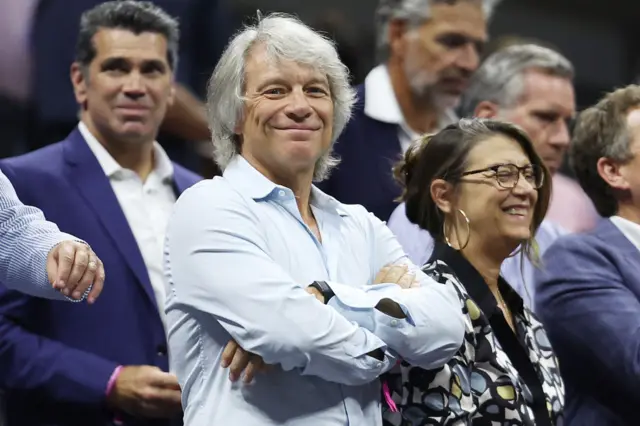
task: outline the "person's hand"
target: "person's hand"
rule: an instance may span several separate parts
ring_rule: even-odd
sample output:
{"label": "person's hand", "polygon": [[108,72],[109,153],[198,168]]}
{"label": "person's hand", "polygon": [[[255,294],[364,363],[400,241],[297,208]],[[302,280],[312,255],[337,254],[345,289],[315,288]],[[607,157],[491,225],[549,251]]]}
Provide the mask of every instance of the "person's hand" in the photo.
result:
{"label": "person's hand", "polygon": [[171,418],[181,413],[181,392],[176,376],[165,372],[154,366],[126,366],[122,368],[108,397],[107,401],[111,407],[125,412],[131,415],[147,418]]}
{"label": "person's hand", "polygon": [[305,288],[306,292],[307,292],[315,296],[317,300],[319,300],[323,305],[325,302],[324,297],[322,293],[316,288],[311,286],[308,286]]}
{"label": "person's hand", "polygon": [[248,352],[243,349],[232,339],[227,344],[222,352],[221,361],[221,367],[230,369],[229,377],[231,381],[237,381],[244,371],[243,383],[247,384],[251,383],[256,373],[270,371],[273,367],[264,363],[263,359],[259,356]]}
{"label": "person's hand", "polygon": [[388,283],[394,283],[403,288],[419,287],[420,285],[419,281],[415,273],[409,271],[408,265],[387,265],[379,271],[373,283],[373,284]]}
{"label": "person's hand", "polygon": [[52,248],[48,255],[46,266],[49,281],[53,287],[59,290],[65,295],[77,300],[81,298],[87,290],[91,288],[87,298],[88,303],[93,303],[102,291],[105,278],[105,272],[102,262],[87,244],[74,241],[64,241]]}

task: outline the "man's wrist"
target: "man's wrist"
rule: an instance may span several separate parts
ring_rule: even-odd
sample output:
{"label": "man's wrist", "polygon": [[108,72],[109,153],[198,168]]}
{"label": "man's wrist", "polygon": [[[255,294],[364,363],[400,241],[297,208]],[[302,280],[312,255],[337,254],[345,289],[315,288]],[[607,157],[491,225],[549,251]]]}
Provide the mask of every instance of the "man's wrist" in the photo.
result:
{"label": "man's wrist", "polygon": [[105,396],[108,398],[112,392],[115,387],[116,382],[118,377],[122,371],[123,367],[121,364],[120,366],[116,367],[111,375],[106,387]]}
{"label": "man's wrist", "polygon": [[324,299],[324,304],[327,304],[335,295],[335,294],[329,285],[324,281],[315,281],[308,286],[315,289],[320,292]]}

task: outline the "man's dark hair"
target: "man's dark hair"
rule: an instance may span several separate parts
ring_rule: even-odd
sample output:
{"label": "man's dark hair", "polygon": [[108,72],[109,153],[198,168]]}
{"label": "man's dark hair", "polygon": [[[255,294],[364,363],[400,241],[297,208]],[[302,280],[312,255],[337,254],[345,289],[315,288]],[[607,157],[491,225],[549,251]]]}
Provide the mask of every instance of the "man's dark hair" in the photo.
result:
{"label": "man's dark hair", "polygon": [[162,34],[167,40],[167,59],[172,69],[176,69],[178,57],[179,27],[178,22],[159,7],[147,1],[122,0],[124,1],[109,1],[101,4],[83,13],[80,20],[80,28],[76,46],[76,61],[83,67],[88,67],[96,55],[96,49],[93,40],[94,35],[101,29],[121,29],[130,31],[137,35],[146,32]]}

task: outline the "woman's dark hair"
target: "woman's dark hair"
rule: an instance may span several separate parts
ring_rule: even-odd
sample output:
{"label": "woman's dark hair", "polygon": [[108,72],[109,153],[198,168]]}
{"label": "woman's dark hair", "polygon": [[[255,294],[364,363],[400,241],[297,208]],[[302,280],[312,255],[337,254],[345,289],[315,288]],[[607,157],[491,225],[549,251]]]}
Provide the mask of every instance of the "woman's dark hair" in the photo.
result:
{"label": "woman's dark hair", "polygon": [[[431,197],[430,184],[437,179],[442,179],[453,184],[457,183],[465,169],[470,152],[477,144],[493,136],[502,135],[514,140],[520,145],[532,163],[540,167],[544,174],[544,184],[538,191],[538,200],[534,209],[534,215],[532,223],[532,236],[546,216],[551,192],[551,176],[533,147],[531,140],[520,128],[512,124],[495,120],[472,118],[474,119],[461,119],[458,123],[450,125],[433,135],[427,135],[412,145],[401,160],[394,168],[394,175],[404,188],[400,201],[405,201],[407,218],[413,223],[428,231],[436,241],[444,241],[443,229],[444,217]],[[535,248],[532,240],[523,247],[530,256],[530,248]]]}

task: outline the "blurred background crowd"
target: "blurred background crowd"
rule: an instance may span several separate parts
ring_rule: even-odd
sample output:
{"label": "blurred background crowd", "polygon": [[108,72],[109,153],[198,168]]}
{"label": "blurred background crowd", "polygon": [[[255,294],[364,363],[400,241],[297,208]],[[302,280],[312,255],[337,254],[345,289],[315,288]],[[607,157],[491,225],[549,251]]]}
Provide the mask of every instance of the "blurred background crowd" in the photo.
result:
{"label": "blurred background crowd", "polygon": [[[294,13],[312,27],[325,32],[337,41],[341,57],[351,71],[354,84],[360,84],[376,63],[376,1],[355,0],[347,2],[335,0],[300,2],[289,0],[168,0],[156,2],[181,22],[179,82],[196,100],[184,93],[184,103],[174,109],[175,115],[168,118],[160,142],[171,150],[172,158],[193,170],[209,175],[216,173],[211,168],[209,144],[200,143],[209,139],[205,124],[198,115],[196,99],[203,99],[206,93],[206,83],[228,39],[243,23],[255,18],[257,9],[265,13],[274,11]],[[77,111],[68,71],[73,58],[80,14],[100,2],[89,0],[3,0],[0,18],[0,50],[4,59],[0,65],[0,157],[18,154],[61,140],[75,127]],[[500,2],[488,26],[490,41],[485,53],[514,38],[528,38],[559,49],[576,67],[575,86],[578,110],[591,104],[605,91],[637,80],[640,67],[638,28],[634,20],[640,6],[626,0],[614,0],[610,2],[567,0],[521,0]],[[562,171],[570,175],[568,167]]]}

